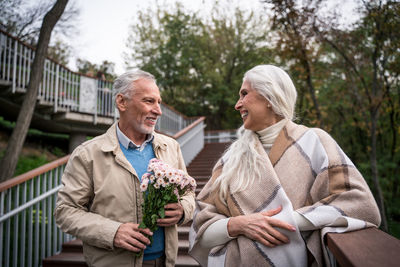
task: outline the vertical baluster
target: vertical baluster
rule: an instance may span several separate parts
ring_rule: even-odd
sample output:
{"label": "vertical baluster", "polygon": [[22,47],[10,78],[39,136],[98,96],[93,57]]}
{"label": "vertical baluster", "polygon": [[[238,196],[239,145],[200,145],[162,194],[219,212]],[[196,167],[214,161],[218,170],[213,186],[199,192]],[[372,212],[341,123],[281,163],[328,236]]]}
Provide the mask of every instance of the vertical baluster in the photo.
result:
{"label": "vertical baluster", "polygon": [[[41,248],[40,261],[45,258],[46,248],[46,217],[47,213],[46,208],[46,199],[43,199],[41,202],[42,211],[41,230],[41,243],[42,247]],[[47,177],[47,173],[44,173],[42,179],[43,179],[42,184],[42,195],[45,191],[46,193]]]}
{"label": "vertical baluster", "polygon": [[71,101],[72,99],[72,93],[71,95],[72,87],[72,73],[73,72],[69,71],[67,73],[67,97],[69,105],[69,110],[73,110],[73,106],[72,105],[73,101]]}
{"label": "vertical baluster", "polygon": [[[27,260],[27,266],[32,266],[32,254],[33,252],[32,247],[33,239],[32,241],[33,223],[33,206],[31,206],[29,207],[28,218],[28,239]],[[32,200],[33,199],[34,185],[34,179],[29,180],[29,190],[28,201]]]}
{"label": "vertical baluster", "polygon": [[110,108],[109,107],[109,101],[110,103],[109,98],[110,94],[108,90],[105,95],[105,116],[109,116],[110,115],[109,112]]}
{"label": "vertical baluster", "polygon": [[12,93],[15,93],[16,89],[16,78],[17,58],[17,54],[18,42],[19,41],[15,40],[14,50],[13,65],[12,83]]}
{"label": "vertical baluster", "polygon": [[[60,228],[59,230],[58,228],[58,251],[61,251],[61,246],[63,242],[64,238],[63,237],[63,233]],[[62,165],[60,169],[61,169],[61,170],[57,177],[57,185],[60,185],[61,183],[61,178],[64,171],[64,166],[66,165]]]}
{"label": "vertical baluster", "polygon": [[[100,110],[99,114],[104,116],[105,112],[105,107],[104,109],[105,105],[104,106],[105,102],[105,92],[104,88],[101,88],[100,91]],[[98,101],[98,100],[99,99],[95,100]]]}
{"label": "vertical baluster", "polygon": [[[14,217],[13,215],[14,222],[14,226],[13,245],[13,266],[15,267],[19,266],[17,265],[18,261],[18,242],[19,222],[19,215],[15,215]],[[14,202],[13,209],[17,208],[19,205],[19,197],[20,185],[18,185],[12,188],[16,191],[14,191]]]}
{"label": "vertical baluster", "polygon": [[12,81],[11,72],[11,68],[12,62],[11,64],[12,58],[12,52],[13,54],[12,46],[13,44],[11,38],[8,38],[8,46],[7,44],[8,50],[8,62],[7,67],[8,65],[7,70],[7,79],[8,81]]}
{"label": "vertical baluster", "polygon": [[[0,78],[4,78],[4,67],[5,63],[3,54],[6,54],[5,46],[3,49],[3,43],[5,39],[5,36],[0,31]],[[1,69],[2,65],[3,67],[3,72]],[[1,257],[0,259],[1,261]]]}
{"label": "vertical baluster", "polygon": [[24,46],[24,63],[23,74],[24,88],[27,88],[28,82],[27,83],[28,79],[27,74],[28,68],[28,64],[27,66],[28,60],[29,48]]}
{"label": "vertical baluster", "polygon": [[[40,265],[39,256],[40,236],[40,230],[39,225],[40,227],[39,219],[40,219],[39,215],[40,211],[40,203],[36,203],[35,206],[36,211],[35,214],[35,228],[34,233],[35,237],[34,246],[34,259],[33,266],[37,267],[38,266]],[[35,197],[37,197],[40,195],[41,181],[42,178],[40,174],[37,178],[36,183],[35,189],[36,189]]]}
{"label": "vertical baluster", "polygon": [[[52,237],[53,241],[52,248],[52,253],[50,254],[54,255],[57,251],[57,228],[56,223],[54,218],[52,225],[53,232]],[[54,188],[58,186],[58,184],[57,180],[60,167],[57,167],[54,171],[52,179],[53,183],[53,187],[51,188]],[[52,198],[53,202],[52,203],[53,206],[52,211],[55,209],[56,205],[57,192],[50,197]]]}
{"label": "vertical baluster", "polygon": [[18,57],[19,61],[18,66],[18,76],[17,83],[19,88],[23,88],[22,83],[22,78],[23,58],[23,46],[24,45],[20,44],[17,46],[19,47],[17,53],[18,51]]}
{"label": "vertical baluster", "polygon": [[46,101],[51,102],[50,87],[50,80],[51,72],[50,61],[46,59],[45,62],[46,62],[45,67],[46,65],[46,81],[45,85],[46,95]]}
{"label": "vertical baluster", "polygon": [[27,69],[27,84],[29,83],[30,75],[31,68],[32,56],[32,51],[30,48],[28,51]]}
{"label": "vertical baluster", "polygon": [[[5,212],[4,211],[4,200],[6,192],[7,191],[2,191],[4,192],[0,192],[0,217],[2,217],[3,216]],[[0,263],[4,262],[3,261],[3,256],[4,240],[5,242],[4,238],[1,238],[0,243]],[[4,230],[3,232],[4,222],[0,223],[0,236],[3,237],[4,235],[3,236]]]}
{"label": "vertical baluster", "polygon": [[[11,266],[10,265],[10,249],[11,243],[10,239],[11,229],[11,219],[13,218],[9,218],[6,222],[5,237],[5,267]],[[9,189],[5,192],[7,192],[7,197],[6,206],[7,204],[6,212],[10,212],[11,211],[12,195],[12,191],[13,190]]]}
{"label": "vertical baluster", "polygon": [[62,75],[61,73],[62,80],[62,84],[63,84],[62,88],[63,94],[62,96],[63,100],[63,107],[67,108],[69,104],[68,105],[69,101],[67,99],[67,92],[68,86],[67,75],[69,71],[63,68]]}
{"label": "vertical baluster", "polygon": [[[20,249],[20,262],[19,266],[25,266],[25,247],[26,241],[25,237],[26,233],[26,218],[27,210],[23,210],[21,216],[21,230]],[[27,183],[28,182],[24,182],[22,185],[22,203],[20,204],[24,204],[26,203]]]}
{"label": "vertical baluster", "polygon": [[[59,64],[55,65],[56,68],[55,73],[53,76],[54,78],[54,111],[56,113],[58,108],[58,104],[59,86]],[[53,65],[54,66],[54,62]]]}
{"label": "vertical baluster", "polygon": [[48,67],[47,65],[48,63],[46,59],[44,63],[43,77],[42,81],[42,85],[43,91],[42,89],[43,94],[43,98],[46,103],[47,99],[47,88],[48,72]]}
{"label": "vertical baluster", "polygon": [[95,92],[95,108],[94,113],[95,111],[94,118],[94,123],[96,126],[97,122],[97,118],[98,102],[97,100],[98,96],[98,89],[99,91],[98,87],[96,87]]}
{"label": "vertical baluster", "polygon": [[[47,251],[46,256],[52,255],[51,254],[51,238],[52,230],[51,232],[52,220],[52,202],[50,197],[46,199],[47,203],[47,243]],[[53,170],[48,171],[50,172],[46,172],[49,174],[48,179],[48,184],[46,192],[52,189],[52,182]]]}

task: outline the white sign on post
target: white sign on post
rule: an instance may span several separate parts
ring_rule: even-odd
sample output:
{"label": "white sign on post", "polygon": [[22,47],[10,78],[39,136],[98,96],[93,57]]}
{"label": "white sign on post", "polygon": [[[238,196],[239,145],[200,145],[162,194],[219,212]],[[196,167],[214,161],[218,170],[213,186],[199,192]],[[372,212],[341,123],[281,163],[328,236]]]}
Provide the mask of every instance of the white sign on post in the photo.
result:
{"label": "white sign on post", "polygon": [[97,84],[97,80],[95,79],[90,78],[82,76],[80,78],[80,91],[79,98],[80,96],[79,111],[81,112],[94,114],[96,110],[96,100],[97,96],[96,94]]}

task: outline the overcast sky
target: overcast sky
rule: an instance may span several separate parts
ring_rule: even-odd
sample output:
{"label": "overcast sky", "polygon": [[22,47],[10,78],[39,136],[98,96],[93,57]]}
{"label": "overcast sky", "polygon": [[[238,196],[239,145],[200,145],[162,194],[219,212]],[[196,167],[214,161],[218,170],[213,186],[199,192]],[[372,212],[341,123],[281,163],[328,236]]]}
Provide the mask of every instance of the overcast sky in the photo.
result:
{"label": "overcast sky", "polygon": [[[135,20],[135,15],[140,9],[145,9],[151,5],[154,5],[156,0],[76,0],[71,2],[80,10],[79,19],[75,25],[80,33],[66,41],[73,47],[73,58],[68,65],[72,70],[76,70],[75,58],[80,58],[88,60],[93,63],[100,64],[104,59],[116,63],[115,73],[119,75],[125,72],[122,53],[126,51],[125,44],[128,37],[128,28]],[[212,0],[178,0],[188,9],[199,12],[208,12]],[[262,11],[262,6],[259,0],[227,0],[234,4],[239,4],[244,8],[250,8],[254,10]],[[173,3],[177,0],[157,0],[161,2]],[[334,0],[330,3],[336,3],[340,0]],[[346,5],[353,1],[346,1]]]}
{"label": "overcast sky", "polygon": [[[115,74],[122,74],[124,70],[123,58],[122,53],[126,51],[125,44],[128,37],[128,28],[134,21],[136,13],[141,9],[145,9],[150,5],[154,5],[155,1],[139,0],[79,0],[74,2],[75,6],[80,10],[79,21],[77,21],[76,26],[79,32],[74,38],[67,40],[73,48],[73,57],[85,59],[93,63],[100,64],[104,59],[116,63]],[[193,10],[204,10],[209,4],[210,0],[180,0],[186,8]],[[259,0],[243,0],[241,1],[232,1],[242,3],[247,6],[260,6]],[[74,58],[68,65],[72,70],[77,70]],[[167,0],[166,2],[174,3],[176,0]]]}

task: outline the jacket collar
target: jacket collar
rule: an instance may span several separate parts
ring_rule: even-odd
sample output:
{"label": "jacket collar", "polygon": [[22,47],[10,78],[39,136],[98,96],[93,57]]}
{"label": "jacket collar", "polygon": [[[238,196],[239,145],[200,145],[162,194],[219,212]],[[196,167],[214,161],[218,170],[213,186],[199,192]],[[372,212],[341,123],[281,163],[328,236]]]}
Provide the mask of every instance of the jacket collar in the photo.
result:
{"label": "jacket collar", "polygon": [[[114,154],[116,162],[133,174],[137,177],[137,173],[129,162],[124,155],[120,147],[118,140],[116,128],[118,121],[116,121],[107,131],[105,134],[105,139],[100,149],[104,152],[111,152]],[[163,150],[167,150],[167,145],[162,135],[154,132],[153,148],[157,157],[159,149]]]}
{"label": "jacket collar", "polygon": [[[106,138],[105,137],[105,141],[102,145],[101,148],[103,152],[112,152],[116,155],[118,152],[118,150],[122,152],[120,149],[117,135],[116,130],[117,125],[118,121],[116,121],[107,131],[105,134]],[[167,144],[161,134],[154,132],[153,135],[154,137],[153,142],[153,146],[154,150],[159,150],[157,149],[166,150],[167,148]]]}

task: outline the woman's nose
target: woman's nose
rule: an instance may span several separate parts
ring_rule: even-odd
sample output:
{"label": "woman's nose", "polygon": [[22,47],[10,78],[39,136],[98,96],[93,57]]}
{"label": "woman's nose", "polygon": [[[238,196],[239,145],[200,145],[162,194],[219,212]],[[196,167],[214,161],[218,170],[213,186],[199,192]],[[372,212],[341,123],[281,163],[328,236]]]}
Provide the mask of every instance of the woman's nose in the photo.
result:
{"label": "woman's nose", "polygon": [[239,99],[235,105],[235,109],[237,110],[241,110],[240,109],[242,106],[242,101]]}

